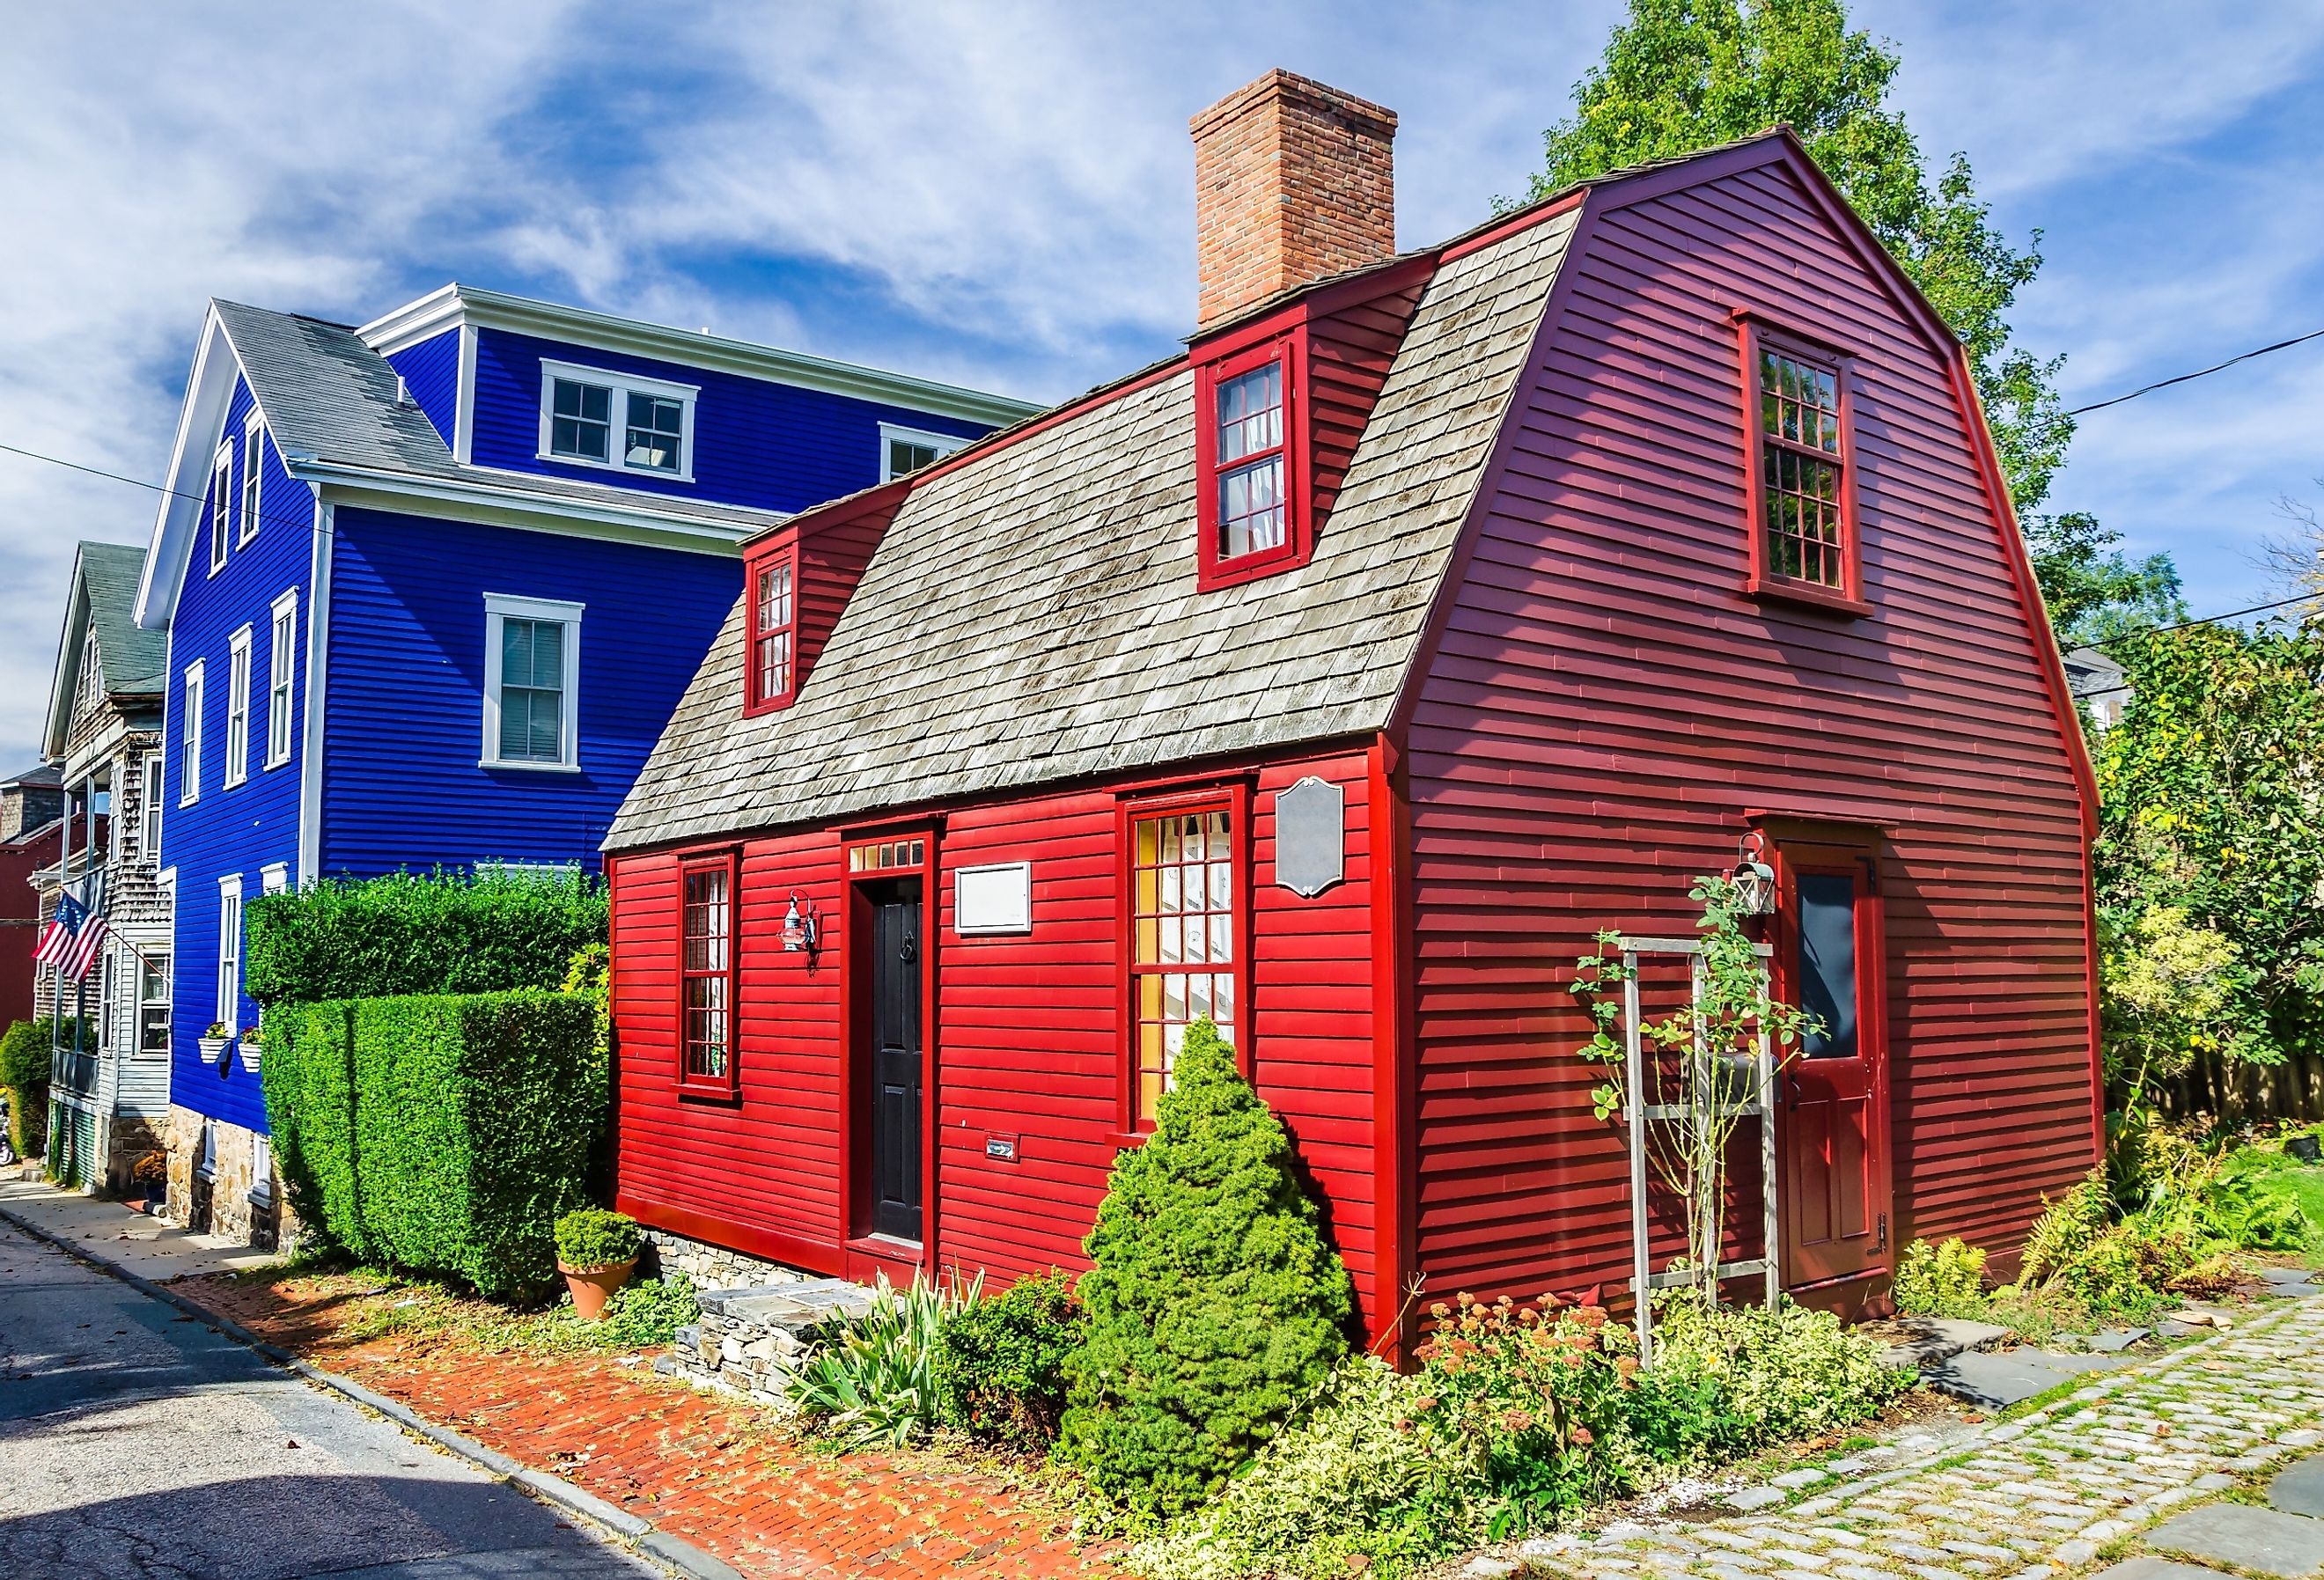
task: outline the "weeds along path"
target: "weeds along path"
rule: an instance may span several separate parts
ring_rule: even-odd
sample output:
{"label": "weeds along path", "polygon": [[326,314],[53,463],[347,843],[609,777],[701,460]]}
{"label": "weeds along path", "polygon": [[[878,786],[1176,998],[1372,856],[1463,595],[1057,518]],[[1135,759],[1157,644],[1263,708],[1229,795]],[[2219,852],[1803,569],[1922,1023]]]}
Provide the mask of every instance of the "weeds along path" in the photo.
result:
{"label": "weeds along path", "polygon": [[1614,1526],[1595,1538],[1560,1536],[1525,1544],[1527,1573],[1564,1577],[1692,1576],[1762,1580],[1790,1574],[1855,1580],[2031,1580],[2089,1564],[2182,1504],[2224,1495],[2249,1478],[2324,1440],[2324,1298],[2309,1298],[2224,1335],[2100,1380],[2032,1413],[1984,1429],[1974,1443],[1813,1492],[1785,1509],[1666,1529]]}

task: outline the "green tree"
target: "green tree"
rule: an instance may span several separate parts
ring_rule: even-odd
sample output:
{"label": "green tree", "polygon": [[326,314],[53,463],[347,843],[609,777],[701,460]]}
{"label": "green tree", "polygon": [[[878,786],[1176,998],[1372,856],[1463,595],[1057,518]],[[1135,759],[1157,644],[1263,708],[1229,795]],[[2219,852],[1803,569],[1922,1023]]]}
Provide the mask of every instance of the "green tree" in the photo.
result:
{"label": "green tree", "polygon": [[2170,556],[2158,553],[2135,560],[2114,546],[2121,535],[2103,528],[2089,513],[2025,517],[2022,523],[2032,565],[2061,648],[2070,650],[2139,631],[2184,622],[2190,615],[2181,592],[2181,578]]}
{"label": "green tree", "polygon": [[1059,1446],[1100,1490],[1144,1514],[1169,1516],[1211,1497],[1344,1355],[1351,1298],[1349,1275],[1323,1235],[1316,1207],[1300,1187],[1287,1132],[1236,1068],[1231,1049],[1206,1020],[1190,1026],[1151,1138],[1120,1155],[1085,1248],[1093,1263],[1077,1288],[1088,1325],[1085,1344],[1067,1362],[1068,1400]]}
{"label": "green tree", "polygon": [[2046,599],[2074,611],[2058,628],[2080,632],[2116,605],[2134,621],[2149,606],[2173,606],[2179,584],[2166,559],[2128,561],[2089,517],[2040,515],[2075,429],[2054,387],[2062,357],[2041,358],[2012,344],[2006,311],[2043,263],[2038,230],[2023,251],[2012,247],[1992,223],[1966,155],[1958,152],[1933,176],[1903,114],[1886,103],[1900,61],[1892,45],[1850,25],[1844,0],[1632,0],[1628,18],[1615,29],[1601,60],[1575,86],[1575,114],[1545,132],[1546,165],[1530,182],[1535,199],[1625,166],[1676,156],[1789,123],[1809,152],[1962,341]]}

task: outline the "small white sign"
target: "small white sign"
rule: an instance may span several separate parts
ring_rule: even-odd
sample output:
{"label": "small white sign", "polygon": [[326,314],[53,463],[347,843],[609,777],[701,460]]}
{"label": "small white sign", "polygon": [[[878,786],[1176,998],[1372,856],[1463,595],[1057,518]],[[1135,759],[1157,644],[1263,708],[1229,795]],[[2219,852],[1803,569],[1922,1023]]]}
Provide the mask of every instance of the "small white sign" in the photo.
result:
{"label": "small white sign", "polygon": [[1031,931],[1029,862],[961,867],[954,873],[954,929],[961,935],[1026,933]]}

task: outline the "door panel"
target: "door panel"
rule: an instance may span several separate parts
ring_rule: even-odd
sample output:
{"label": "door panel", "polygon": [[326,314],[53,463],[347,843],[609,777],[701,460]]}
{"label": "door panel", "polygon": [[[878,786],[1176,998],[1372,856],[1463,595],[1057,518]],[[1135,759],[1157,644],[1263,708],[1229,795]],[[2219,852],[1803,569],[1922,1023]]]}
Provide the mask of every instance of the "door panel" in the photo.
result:
{"label": "door panel", "polygon": [[882,883],[870,891],[872,974],[869,1018],[871,1091],[872,1226],[875,1234],[918,1242],[922,1228],[922,1164],[921,905],[918,879]]}
{"label": "door panel", "polygon": [[1890,1211],[1886,1101],[1886,1081],[1880,905],[1874,857],[1859,850],[1788,845],[1782,848],[1784,893],[1776,932],[1779,990],[1819,1022],[1784,1073],[1779,1126],[1784,1282],[1794,1287],[1861,1276],[1887,1266]]}

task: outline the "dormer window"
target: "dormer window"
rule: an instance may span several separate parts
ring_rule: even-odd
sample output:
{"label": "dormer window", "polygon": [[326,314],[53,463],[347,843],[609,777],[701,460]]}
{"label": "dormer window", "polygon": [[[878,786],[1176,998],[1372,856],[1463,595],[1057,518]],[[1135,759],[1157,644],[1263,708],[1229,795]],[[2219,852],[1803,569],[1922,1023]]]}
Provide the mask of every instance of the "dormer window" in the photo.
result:
{"label": "dormer window", "polygon": [[540,459],[589,467],[650,474],[690,482],[693,420],[697,387],[604,370],[544,360],[540,424]]}
{"label": "dormer window", "polygon": [[961,437],[912,429],[885,422],[879,424],[881,452],[881,482],[887,482],[919,470],[966,446],[971,440]]}
{"label": "dormer window", "polygon": [[795,550],[786,550],[755,564],[751,576],[752,608],[749,705],[754,709],[776,707],[788,702],[795,693],[797,679],[797,563]]}
{"label": "dormer window", "polygon": [[1313,548],[1304,497],[1305,461],[1300,418],[1301,347],[1297,339],[1286,337],[1197,368],[1198,462],[1201,476],[1200,586],[1207,591],[1305,563]]}
{"label": "dormer window", "polygon": [[1749,467],[1748,522],[1752,543],[1752,591],[1859,614],[1869,612],[1862,601],[1860,553],[1855,508],[1849,356],[1748,316],[1742,324]]}

